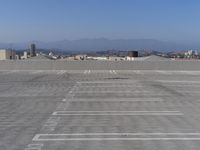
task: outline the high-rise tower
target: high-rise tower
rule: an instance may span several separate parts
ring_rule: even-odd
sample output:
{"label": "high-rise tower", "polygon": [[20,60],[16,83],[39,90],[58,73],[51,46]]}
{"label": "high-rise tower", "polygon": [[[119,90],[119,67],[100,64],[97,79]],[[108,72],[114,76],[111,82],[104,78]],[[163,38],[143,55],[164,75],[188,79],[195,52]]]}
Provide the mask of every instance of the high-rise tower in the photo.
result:
{"label": "high-rise tower", "polygon": [[31,44],[30,47],[30,57],[32,57],[36,56],[36,45],[35,44]]}

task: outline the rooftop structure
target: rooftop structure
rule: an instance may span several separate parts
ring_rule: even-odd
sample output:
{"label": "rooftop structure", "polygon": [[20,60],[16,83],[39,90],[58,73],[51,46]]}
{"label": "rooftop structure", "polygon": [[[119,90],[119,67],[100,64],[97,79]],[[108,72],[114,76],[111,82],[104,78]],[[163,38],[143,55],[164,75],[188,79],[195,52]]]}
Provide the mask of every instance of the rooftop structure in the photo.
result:
{"label": "rooftop structure", "polygon": [[138,51],[128,51],[128,57],[138,57]]}
{"label": "rooftop structure", "polygon": [[16,59],[16,52],[14,50],[6,49],[0,49],[0,60],[11,60]]}

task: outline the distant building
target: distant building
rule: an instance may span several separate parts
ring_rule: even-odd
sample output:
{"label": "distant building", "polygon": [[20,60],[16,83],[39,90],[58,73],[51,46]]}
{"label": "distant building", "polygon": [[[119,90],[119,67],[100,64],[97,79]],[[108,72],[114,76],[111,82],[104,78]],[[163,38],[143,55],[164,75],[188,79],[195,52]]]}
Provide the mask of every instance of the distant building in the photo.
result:
{"label": "distant building", "polygon": [[23,56],[21,56],[21,59],[27,59],[28,58],[28,54],[25,50]]}
{"label": "distant building", "polygon": [[121,57],[113,56],[109,56],[108,59],[110,61],[120,61],[125,60],[125,57]]}
{"label": "distant building", "polygon": [[16,54],[15,57],[16,60],[19,60],[20,59],[20,55]]}
{"label": "distant building", "polygon": [[4,49],[0,49],[0,60],[11,60],[16,59],[16,52],[14,50]]}
{"label": "distant building", "polygon": [[30,47],[30,57],[32,57],[36,56],[36,45],[35,44],[31,44]]}
{"label": "distant building", "polygon": [[198,54],[197,50],[190,50],[184,53],[186,59],[187,58],[192,58],[198,55]]}
{"label": "distant building", "polygon": [[87,55],[77,55],[73,58],[76,60],[86,60],[87,59]]}
{"label": "distant building", "polygon": [[138,51],[128,51],[128,57],[138,57]]}
{"label": "distant building", "polygon": [[135,57],[138,57],[138,51],[128,51],[128,56],[127,54],[126,60],[130,61],[135,60]]}

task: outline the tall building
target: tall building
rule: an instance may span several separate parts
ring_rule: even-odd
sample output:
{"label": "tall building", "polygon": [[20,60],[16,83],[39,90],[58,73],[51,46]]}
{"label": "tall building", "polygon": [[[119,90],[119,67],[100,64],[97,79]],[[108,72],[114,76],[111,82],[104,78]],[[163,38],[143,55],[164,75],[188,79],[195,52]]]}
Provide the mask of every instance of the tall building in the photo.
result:
{"label": "tall building", "polygon": [[16,59],[16,52],[13,50],[4,49],[0,49],[0,60],[11,60]]}
{"label": "tall building", "polygon": [[35,44],[31,44],[30,47],[30,57],[32,57],[36,56],[36,45]]}

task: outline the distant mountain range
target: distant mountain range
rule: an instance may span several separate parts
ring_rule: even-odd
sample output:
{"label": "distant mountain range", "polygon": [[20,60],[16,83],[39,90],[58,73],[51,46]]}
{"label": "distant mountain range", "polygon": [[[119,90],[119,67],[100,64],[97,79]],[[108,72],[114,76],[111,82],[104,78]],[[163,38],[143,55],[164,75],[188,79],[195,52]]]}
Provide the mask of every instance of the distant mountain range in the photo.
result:
{"label": "distant mountain range", "polygon": [[70,40],[66,40],[51,42],[47,42],[35,41],[24,43],[0,43],[0,48],[5,48],[24,49],[28,49],[30,43],[35,43],[37,47],[37,48],[44,49],[60,50],[71,51],[97,51],[113,49],[122,50],[147,50],[168,51],[172,51],[186,49],[196,49],[200,48],[200,46],[194,45],[179,44],[157,40],[151,39],[120,39],[112,40],[104,38],[99,38],[97,39],[90,39]]}

